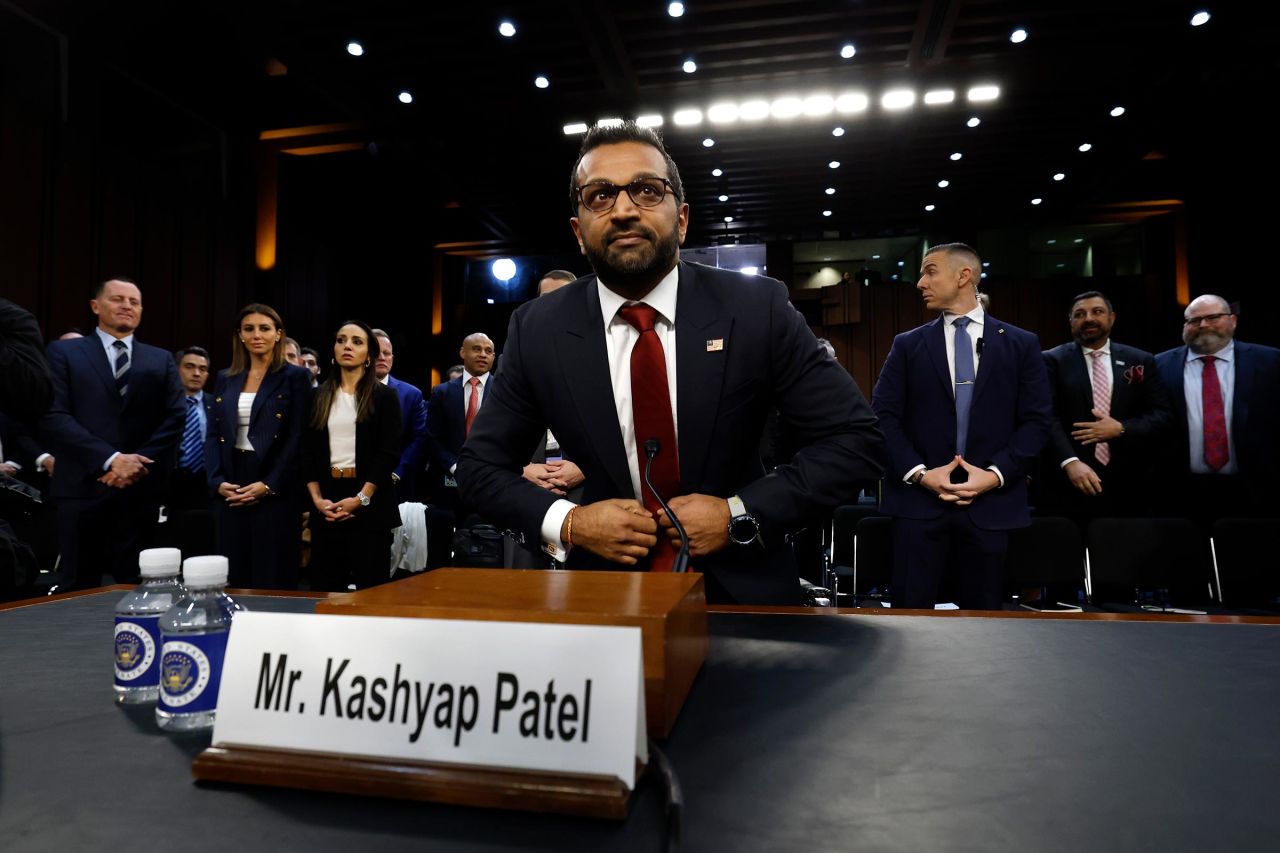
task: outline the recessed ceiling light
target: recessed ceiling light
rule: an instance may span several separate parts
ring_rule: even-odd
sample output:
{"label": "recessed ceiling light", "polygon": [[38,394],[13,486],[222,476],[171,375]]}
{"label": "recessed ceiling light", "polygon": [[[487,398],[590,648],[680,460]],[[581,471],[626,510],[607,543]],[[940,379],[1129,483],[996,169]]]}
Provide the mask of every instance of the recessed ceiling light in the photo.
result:
{"label": "recessed ceiling light", "polygon": [[990,262],[983,262],[982,264],[983,268],[987,268],[990,266]]}
{"label": "recessed ceiling light", "polygon": [[1191,25],[1195,27],[1199,27],[1208,22],[1211,18],[1210,12],[1204,11],[1199,11],[1193,15],[1190,21]]}
{"label": "recessed ceiling light", "polygon": [[872,257],[873,260],[879,260],[882,256],[878,254],[873,254]]}
{"label": "recessed ceiling light", "polygon": [[829,217],[833,214],[831,210],[823,210],[821,214],[825,217]]}
{"label": "recessed ceiling light", "polygon": [[413,97],[411,93],[407,91],[401,91],[398,96],[399,101],[404,104],[409,104],[413,102]]}
{"label": "recessed ceiling light", "polygon": [[841,164],[839,160],[833,160],[828,163],[829,168],[834,169],[838,169]]}
{"label": "recessed ceiling light", "polygon": [[729,196],[725,195],[724,193],[717,197],[720,202],[726,202],[729,200]]}
{"label": "recessed ceiling light", "polygon": [[982,272],[984,273],[981,273],[980,278],[986,279],[985,278],[987,277],[987,273],[986,272]]}
{"label": "recessed ceiling light", "polygon": [[351,41],[346,45],[347,52],[352,56],[358,57],[364,55],[364,47],[359,41]]}
{"label": "recessed ceiling light", "polygon": [[803,111],[806,116],[815,117],[819,117],[830,114],[834,108],[834,99],[828,95],[819,94],[809,96],[804,99],[803,106]]}
{"label": "recessed ceiling light", "polygon": [[938,188],[944,189],[950,186],[949,180],[944,179],[937,182]]}
{"label": "recessed ceiling light", "polygon": [[565,135],[585,134],[589,127],[584,123],[573,123],[571,124],[566,124],[563,128]]}
{"label": "recessed ceiling light", "polygon": [[667,8],[667,12],[670,17],[678,18],[684,15],[685,11],[685,7],[683,3],[679,2],[671,2]]}
{"label": "recessed ceiling light", "polygon": [[1087,152],[1091,150],[1093,146],[1089,143],[1083,143],[1077,148],[1081,152]]}
{"label": "recessed ceiling light", "polygon": [[686,60],[682,66],[683,72],[691,74],[697,71],[697,64],[692,60]]}
{"label": "recessed ceiling light", "polygon": [[935,204],[929,204],[924,206],[924,210],[927,212],[931,212],[935,210]]}
{"label": "recessed ceiling light", "polygon": [[1119,117],[1123,115],[1126,111],[1123,106],[1115,106],[1110,112],[1111,117]]}
{"label": "recessed ceiling light", "polygon": [[509,21],[502,21],[498,28],[500,35],[509,38],[514,36],[516,32],[516,29],[513,23]]}
{"label": "recessed ceiling light", "polygon": [[1080,237],[1082,238],[1075,238],[1072,243],[1079,244],[1084,242],[1084,238]]}
{"label": "recessed ceiling light", "polygon": [[836,194],[836,189],[833,187],[829,187],[825,189],[825,194],[830,195],[828,196]]}
{"label": "recessed ceiling light", "polygon": [[719,177],[723,175],[723,171],[719,168],[714,168],[711,173],[715,177]]}
{"label": "recessed ceiling light", "polygon": [[894,274],[891,276],[892,280],[899,280],[899,276],[896,274]]}
{"label": "recessed ceiling light", "polygon": [[962,159],[963,155],[961,152],[953,152],[950,156],[950,160],[954,161],[958,161]]}
{"label": "recessed ceiling light", "polygon": [[549,87],[550,83],[548,78],[544,75],[540,75],[535,78],[535,86],[540,89],[545,89]]}
{"label": "recessed ceiling light", "polygon": [[857,92],[846,92],[837,97],[835,103],[835,109],[842,114],[849,114],[862,112],[866,111],[869,105],[869,97],[863,93]]}
{"label": "recessed ceiling light", "polygon": [[749,101],[743,102],[739,108],[738,113],[739,117],[743,120],[760,120],[768,117],[770,110],[770,106],[767,100],[756,99]]}
{"label": "recessed ceiling light", "polygon": [[1065,179],[1065,173],[1058,172],[1053,175],[1053,179],[1055,182],[1059,182]]}
{"label": "recessed ceiling light", "polygon": [[1042,203],[1042,199],[1038,197],[1032,199],[1031,202],[1032,205],[1039,205]]}
{"label": "recessed ceiling light", "polygon": [[600,118],[596,123],[597,126],[602,127],[615,127],[623,125],[623,119],[615,117]]}
{"label": "recessed ceiling light", "polygon": [[735,219],[731,216],[725,216],[723,221],[726,223],[730,223]]}
{"label": "recessed ceiling light", "polygon": [[758,267],[749,265],[741,267],[739,271],[743,274],[750,275],[754,275],[758,274]]}
{"label": "recessed ceiling light", "polygon": [[1028,36],[1026,29],[1022,28],[1016,28],[1010,35],[1010,40],[1012,43],[1019,44],[1025,42]]}
{"label": "recessed ceiling light", "polygon": [[981,120],[977,116],[969,118],[966,123],[969,128],[975,128],[981,124]]}
{"label": "recessed ceiling light", "polygon": [[715,140],[709,137],[703,139],[702,143],[703,147],[708,148],[715,146]]}
{"label": "recessed ceiling light", "polygon": [[647,114],[636,117],[636,124],[640,127],[659,127],[663,125],[664,121],[663,116],[659,114]]}
{"label": "recessed ceiling light", "polygon": [[927,92],[924,97],[924,103],[927,105],[940,105],[952,103],[955,99],[955,90],[945,89],[947,90],[935,90]]}
{"label": "recessed ceiling light", "polygon": [[834,127],[831,134],[835,137],[841,137],[845,134],[845,130],[841,127]]}
{"label": "recessed ceiling light", "polygon": [[1055,240],[1057,239],[1048,239],[1046,242],[1047,245],[1055,245],[1057,241]]}
{"label": "recessed ceiling light", "polygon": [[897,262],[897,266],[901,268],[905,266],[905,261],[899,261]]}
{"label": "recessed ceiling light", "polygon": [[771,103],[770,108],[771,113],[774,118],[785,119],[796,117],[802,113],[804,106],[803,102],[800,98],[788,96],[776,99]]}
{"label": "recessed ceiling light", "polygon": [[1065,268],[1066,264],[1064,263],[1058,263],[1056,268]]}
{"label": "recessed ceiling light", "polygon": [[881,99],[881,104],[884,109],[889,110],[903,110],[912,106],[915,102],[916,97],[914,91],[907,89],[898,89],[886,92]]}
{"label": "recessed ceiling light", "polygon": [[508,281],[516,275],[517,267],[514,261],[509,258],[498,258],[491,265],[491,272],[494,277],[501,281]]}
{"label": "recessed ceiling light", "polygon": [[701,123],[703,115],[701,110],[694,108],[677,110],[673,116],[673,120],[676,125],[685,126],[695,125]]}
{"label": "recessed ceiling light", "polygon": [[712,105],[707,111],[707,116],[708,120],[714,123],[728,123],[737,121],[739,117],[739,108],[737,104],[730,102],[722,102]]}
{"label": "recessed ceiling light", "polygon": [[967,93],[968,100],[972,102],[981,102],[994,101],[999,97],[1000,91],[999,87],[994,85],[984,85],[970,88]]}
{"label": "recessed ceiling light", "polygon": [[850,59],[854,57],[856,53],[856,47],[851,43],[843,45],[840,51],[840,56],[845,59]]}

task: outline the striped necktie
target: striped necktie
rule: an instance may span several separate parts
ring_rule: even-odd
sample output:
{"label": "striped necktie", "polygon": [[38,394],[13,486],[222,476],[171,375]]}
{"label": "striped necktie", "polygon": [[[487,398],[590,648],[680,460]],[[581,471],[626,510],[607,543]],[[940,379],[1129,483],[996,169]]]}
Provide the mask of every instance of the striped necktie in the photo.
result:
{"label": "striped necktie", "polygon": [[185,425],[181,449],[180,468],[194,472],[203,471],[203,443],[201,433],[199,411],[199,402],[195,396],[186,397],[187,407]]}
{"label": "striped necktie", "polygon": [[114,375],[117,391],[123,398],[126,394],[128,389],[128,374],[130,365],[129,352],[125,343],[120,340],[115,340],[113,345],[117,352],[114,365]]}

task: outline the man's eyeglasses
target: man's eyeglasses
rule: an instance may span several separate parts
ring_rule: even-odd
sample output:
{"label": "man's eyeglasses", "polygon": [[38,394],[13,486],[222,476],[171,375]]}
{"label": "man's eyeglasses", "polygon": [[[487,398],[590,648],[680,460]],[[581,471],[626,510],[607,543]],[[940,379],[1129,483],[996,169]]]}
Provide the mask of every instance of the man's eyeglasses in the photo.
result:
{"label": "man's eyeglasses", "polygon": [[634,205],[641,208],[653,208],[660,205],[669,191],[673,191],[669,180],[661,178],[640,178],[622,187],[603,181],[592,182],[576,188],[582,206],[594,213],[605,213],[615,206],[618,195],[624,189]]}
{"label": "man's eyeglasses", "polygon": [[1214,323],[1223,318],[1232,316],[1232,312],[1225,312],[1223,313],[1218,313],[1196,317],[1188,318],[1184,320],[1185,327],[1194,327],[1206,323]]}

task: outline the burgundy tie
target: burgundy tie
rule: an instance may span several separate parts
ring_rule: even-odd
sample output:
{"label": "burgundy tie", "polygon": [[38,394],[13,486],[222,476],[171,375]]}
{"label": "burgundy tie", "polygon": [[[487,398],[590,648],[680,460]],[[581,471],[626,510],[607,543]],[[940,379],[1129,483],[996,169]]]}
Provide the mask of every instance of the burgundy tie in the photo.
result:
{"label": "burgundy tie", "polygon": [[[680,485],[678,453],[663,345],[654,329],[657,311],[644,303],[620,307],[619,314],[640,333],[632,351],[630,366],[634,429],[638,463],[642,476],[646,461],[645,442],[655,437],[660,443],[660,451],[652,463],[651,478],[655,487],[668,499],[678,494]],[[649,571],[671,571],[676,553],[669,539],[660,530],[657,547],[650,552]],[[660,508],[659,502],[641,476],[641,492],[644,506],[656,516]]]}
{"label": "burgundy tie", "polygon": [[1229,460],[1229,445],[1221,387],[1215,364],[1217,358],[1213,356],[1202,356],[1202,406],[1204,461],[1211,470],[1218,471],[1226,465]]}
{"label": "burgundy tie", "polygon": [[481,380],[476,377],[472,377],[469,381],[471,388],[468,404],[465,416],[465,434],[469,435],[473,422],[478,412],[479,402],[479,388]]}

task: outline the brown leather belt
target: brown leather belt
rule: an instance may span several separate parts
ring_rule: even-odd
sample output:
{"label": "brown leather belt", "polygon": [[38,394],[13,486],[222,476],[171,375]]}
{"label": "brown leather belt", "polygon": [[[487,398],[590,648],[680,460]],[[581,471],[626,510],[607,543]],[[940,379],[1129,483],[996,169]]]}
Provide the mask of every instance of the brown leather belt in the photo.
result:
{"label": "brown leather belt", "polygon": [[356,478],[356,468],[345,468],[331,467],[331,477],[335,479],[352,479]]}

